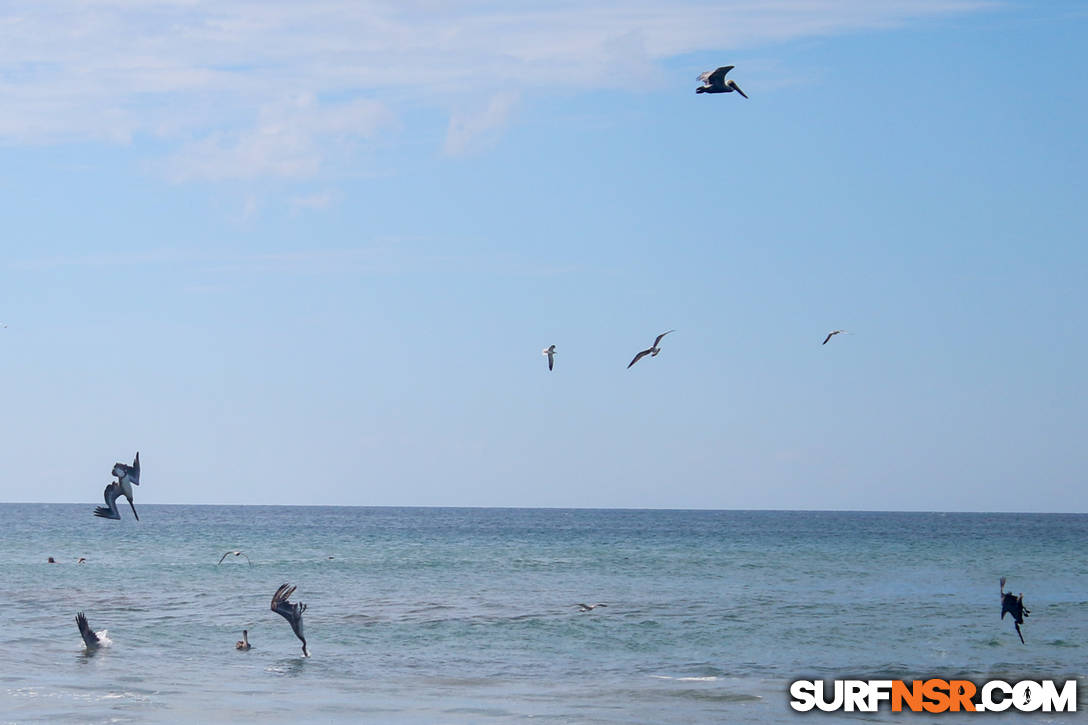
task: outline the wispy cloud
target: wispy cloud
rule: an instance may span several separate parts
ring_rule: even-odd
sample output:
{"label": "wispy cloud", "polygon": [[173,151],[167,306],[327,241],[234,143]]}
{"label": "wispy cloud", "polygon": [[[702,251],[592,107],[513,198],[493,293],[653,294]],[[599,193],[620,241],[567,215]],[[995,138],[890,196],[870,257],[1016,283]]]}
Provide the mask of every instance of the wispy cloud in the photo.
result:
{"label": "wispy cloud", "polygon": [[497,130],[506,125],[508,118],[518,99],[517,94],[507,92],[493,95],[484,108],[476,112],[456,112],[450,117],[444,148],[447,155],[458,156],[480,150],[494,141]]}
{"label": "wispy cloud", "polygon": [[[0,7],[0,144],[45,144],[85,140],[122,144],[152,136],[172,149],[163,171],[176,180],[228,180],[260,177],[313,178],[393,124],[404,108],[421,105],[451,115],[444,150],[457,155],[485,145],[510,117],[517,91],[642,87],[662,82],[661,61],[700,50],[728,51],[798,38],[897,25],[918,18],[978,9],[989,3],[964,0],[736,0],[710,4],[696,0],[551,0],[547,2],[496,3],[473,0],[314,0],[302,3],[279,0],[39,0]],[[490,98],[482,111],[464,111],[474,98]]]}

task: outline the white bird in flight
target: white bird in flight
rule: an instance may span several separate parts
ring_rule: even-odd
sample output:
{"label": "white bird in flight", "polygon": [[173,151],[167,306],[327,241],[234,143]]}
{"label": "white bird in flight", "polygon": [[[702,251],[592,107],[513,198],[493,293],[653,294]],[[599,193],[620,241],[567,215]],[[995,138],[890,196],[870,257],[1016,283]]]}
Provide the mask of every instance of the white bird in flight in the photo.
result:
{"label": "white bird in flight", "polygon": [[233,550],[225,553],[223,555],[217,564],[218,567],[228,556],[233,555],[236,557],[241,556],[245,557],[250,566],[253,564],[247,554],[240,550]]}
{"label": "white bird in flight", "polygon": [[826,345],[831,338],[836,335],[841,334],[849,334],[844,330],[834,330],[829,332],[827,336],[821,344]]}
{"label": "white bird in flight", "polygon": [[729,93],[735,91],[747,99],[748,97],[733,80],[726,80],[725,77],[735,66],[730,65],[717,68],[712,71],[707,71],[701,74],[697,79],[704,84],[696,89],[696,94],[707,93],[713,94],[724,93]]}
{"label": "white bird in flight", "polygon": [[554,363],[554,357],[558,354],[555,349],[556,345],[553,344],[546,348],[542,351],[542,355],[548,357],[548,367],[549,371],[553,369]]}
{"label": "white bird in flight", "polygon": [[649,353],[653,357],[660,353],[659,344],[663,337],[676,330],[670,330],[657,336],[651,348],[638,352],[627,367],[628,369]]}
{"label": "white bird in flight", "polygon": [[599,607],[607,607],[607,604],[601,603],[589,604],[583,603],[579,603],[574,606],[579,607],[579,612],[587,612]]}

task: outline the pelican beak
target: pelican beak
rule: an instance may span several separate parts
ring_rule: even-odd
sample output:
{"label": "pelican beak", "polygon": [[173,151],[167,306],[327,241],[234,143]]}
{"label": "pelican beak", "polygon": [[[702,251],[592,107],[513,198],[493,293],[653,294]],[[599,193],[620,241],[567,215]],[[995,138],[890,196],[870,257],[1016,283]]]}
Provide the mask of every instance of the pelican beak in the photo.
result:
{"label": "pelican beak", "polygon": [[139,519],[138,515],[134,506],[133,500],[130,498],[128,498],[128,502],[130,503],[130,506],[137,521],[139,520]]}

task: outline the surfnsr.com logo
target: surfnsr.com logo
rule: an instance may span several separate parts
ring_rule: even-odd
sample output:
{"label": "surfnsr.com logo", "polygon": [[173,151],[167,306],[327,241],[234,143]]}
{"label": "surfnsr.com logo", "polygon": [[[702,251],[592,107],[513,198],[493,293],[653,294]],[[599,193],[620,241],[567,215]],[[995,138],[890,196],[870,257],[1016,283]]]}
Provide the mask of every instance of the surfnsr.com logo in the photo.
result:
{"label": "surfnsr.com logo", "polygon": [[1060,683],[1054,680],[1025,680],[1013,683],[1000,680],[990,680],[979,686],[968,680],[929,679],[908,681],[898,680],[836,680],[826,683],[821,680],[796,680],[790,686],[791,706],[793,710],[803,712],[813,711],[877,712],[883,703],[888,703],[892,712],[908,711],[933,713],[952,712],[1000,712],[1011,710],[1022,712],[1075,712],[1077,707],[1076,679]]}

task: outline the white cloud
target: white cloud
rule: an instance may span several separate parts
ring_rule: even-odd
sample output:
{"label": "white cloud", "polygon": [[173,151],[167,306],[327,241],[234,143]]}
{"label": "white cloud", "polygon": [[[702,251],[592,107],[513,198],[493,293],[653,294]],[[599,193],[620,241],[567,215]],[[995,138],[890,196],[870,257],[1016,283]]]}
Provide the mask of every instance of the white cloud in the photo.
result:
{"label": "white cloud", "polygon": [[514,93],[505,92],[493,95],[484,108],[477,112],[456,112],[450,117],[444,148],[447,155],[458,156],[478,151],[494,141],[496,131],[505,125],[510,114],[519,97]]}
{"label": "white cloud", "polygon": [[727,51],[797,38],[900,24],[917,18],[976,9],[987,4],[968,0],[740,0],[707,3],[696,0],[559,0],[507,3],[478,0],[238,0],[37,0],[0,5],[0,144],[48,144],[71,141],[122,143],[151,136],[174,150],[166,170],[175,179],[309,178],[387,126],[402,109],[423,106],[446,113],[479,98],[492,98],[481,113],[455,112],[444,147],[448,153],[464,153],[483,143],[508,119],[516,92],[662,84],[660,61],[693,51]]}

